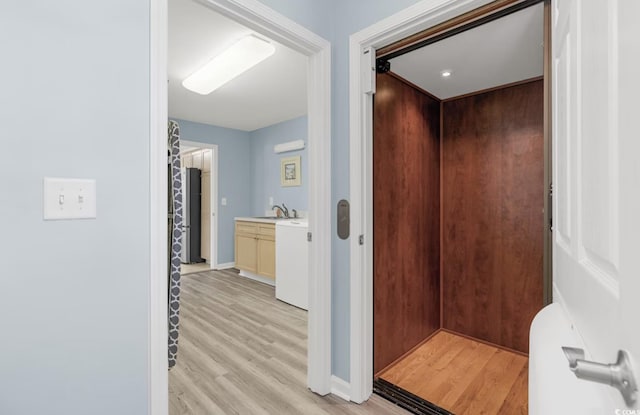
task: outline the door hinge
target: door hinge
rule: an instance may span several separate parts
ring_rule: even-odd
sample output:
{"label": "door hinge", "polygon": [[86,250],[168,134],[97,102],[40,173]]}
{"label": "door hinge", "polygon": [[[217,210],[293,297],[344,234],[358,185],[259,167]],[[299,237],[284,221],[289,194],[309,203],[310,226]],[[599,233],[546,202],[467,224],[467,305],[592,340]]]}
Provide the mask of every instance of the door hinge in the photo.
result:
{"label": "door hinge", "polygon": [[360,235],[359,236],[359,245],[364,245],[364,235],[362,234]]}
{"label": "door hinge", "polygon": [[312,242],[312,234],[311,232],[307,232],[307,240],[308,242]]}

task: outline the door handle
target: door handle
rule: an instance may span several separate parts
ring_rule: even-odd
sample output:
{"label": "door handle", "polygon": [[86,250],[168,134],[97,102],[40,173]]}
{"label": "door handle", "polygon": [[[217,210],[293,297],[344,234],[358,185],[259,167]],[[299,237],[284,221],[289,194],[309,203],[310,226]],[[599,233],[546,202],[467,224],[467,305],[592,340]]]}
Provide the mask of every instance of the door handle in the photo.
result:
{"label": "door handle", "polygon": [[604,364],[585,360],[585,354],[583,349],[568,347],[561,347],[569,362],[569,367],[577,378],[598,383],[609,385],[619,390],[628,406],[635,404],[637,400],[638,388],[633,373],[630,359],[626,351],[619,349],[617,362],[612,364]]}

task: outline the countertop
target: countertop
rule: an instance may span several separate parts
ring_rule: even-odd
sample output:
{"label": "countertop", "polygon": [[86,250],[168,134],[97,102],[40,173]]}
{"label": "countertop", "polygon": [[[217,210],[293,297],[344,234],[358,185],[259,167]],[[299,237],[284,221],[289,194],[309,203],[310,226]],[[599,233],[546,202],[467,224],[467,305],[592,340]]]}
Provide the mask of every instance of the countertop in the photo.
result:
{"label": "countertop", "polygon": [[244,221],[251,222],[266,223],[275,224],[279,222],[287,221],[291,221],[295,220],[296,221],[307,222],[307,218],[291,218],[287,219],[283,218],[279,219],[274,218],[256,217],[235,217],[234,220],[237,221]]}

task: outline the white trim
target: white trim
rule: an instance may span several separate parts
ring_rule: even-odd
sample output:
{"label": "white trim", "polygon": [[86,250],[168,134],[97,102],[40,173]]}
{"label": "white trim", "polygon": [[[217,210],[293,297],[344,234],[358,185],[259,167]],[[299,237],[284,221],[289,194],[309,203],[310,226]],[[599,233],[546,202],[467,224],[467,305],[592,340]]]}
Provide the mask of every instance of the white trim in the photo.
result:
{"label": "white trim", "polygon": [[331,393],[336,396],[346,401],[350,401],[350,393],[351,387],[349,383],[342,379],[332,374],[331,379]]}
{"label": "white trim", "polygon": [[150,263],[148,311],[148,415],[168,415],[168,357],[167,342],[168,336],[167,315],[168,311],[167,294],[167,225],[168,205],[167,182],[168,178],[167,165],[167,122],[168,116],[167,97],[167,0],[150,2],[150,92],[149,99],[150,117],[149,158],[150,174],[149,183],[150,187],[149,226]]}
{"label": "white trim", "polygon": [[[329,42],[300,25],[288,19],[256,0],[197,0],[218,12],[255,31],[308,56],[308,134],[309,156],[309,230],[314,234],[309,253],[309,290],[314,293],[309,303],[308,322],[308,386],[312,391],[322,395],[329,393],[331,388],[331,136],[331,46]],[[151,1],[151,93],[150,97],[151,119],[151,205],[150,210],[152,247],[150,285],[152,289],[150,301],[149,366],[150,375],[149,410],[153,415],[168,415],[167,337],[166,316],[166,265],[167,261],[166,238],[163,234],[166,224],[166,126],[167,118],[166,63],[167,37],[167,0]]]}
{"label": "white trim", "polygon": [[221,270],[230,269],[235,267],[235,262],[230,262],[226,263],[218,264],[216,268],[214,269],[218,270]]}
{"label": "white trim", "polygon": [[[350,303],[351,307],[350,326],[350,364],[351,400],[359,403],[368,399],[372,392],[373,378],[373,252],[372,237],[373,233],[372,178],[372,115],[373,96],[365,93],[361,90],[365,78],[370,72],[370,62],[360,57],[362,52],[368,48],[377,49],[409,36],[488,3],[493,0],[424,0],[400,12],[352,35],[350,39],[349,73],[350,143],[350,193],[352,217],[351,223],[350,262],[351,279],[350,284]],[[363,246],[359,245],[357,235],[365,234],[365,242]]]}
{"label": "white trim", "polygon": [[266,284],[271,286],[275,286],[275,279],[273,279],[261,276],[248,271],[242,270],[240,270],[239,274],[241,277],[249,279]]}
{"label": "white trim", "polygon": [[191,147],[195,147],[199,149],[212,149],[212,155],[210,163],[211,178],[210,189],[210,204],[212,216],[210,223],[210,232],[211,236],[210,251],[210,260],[207,262],[212,270],[219,269],[217,262],[218,254],[218,197],[219,176],[218,165],[219,167],[218,160],[219,148],[217,144],[207,143],[185,139],[180,141],[181,143]]}
{"label": "white trim", "polygon": [[212,216],[211,223],[211,234],[210,247],[211,251],[210,256],[211,258],[210,263],[211,269],[218,269],[219,233],[219,209],[218,205],[219,179],[219,148],[217,144],[212,150],[211,164],[210,168],[212,177],[211,180],[211,199],[210,204]]}
{"label": "white trim", "polygon": [[309,230],[313,236],[309,251],[309,292],[314,294],[309,296],[308,319],[308,362],[307,379],[308,387],[314,392],[324,396],[330,392],[332,334],[331,329],[331,228],[331,214],[332,210],[331,195],[331,55],[330,44],[323,40],[323,47],[308,58],[308,96],[309,212],[308,218]]}

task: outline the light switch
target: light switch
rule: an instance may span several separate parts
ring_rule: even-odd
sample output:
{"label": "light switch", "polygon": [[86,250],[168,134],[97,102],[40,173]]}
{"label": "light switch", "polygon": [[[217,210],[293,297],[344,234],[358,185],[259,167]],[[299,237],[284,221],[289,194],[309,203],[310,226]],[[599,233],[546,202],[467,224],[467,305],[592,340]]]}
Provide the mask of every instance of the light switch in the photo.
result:
{"label": "light switch", "polygon": [[85,219],[92,218],[96,218],[96,180],[52,178],[44,177],[44,212],[43,216],[44,220]]}
{"label": "light switch", "polygon": [[221,200],[221,204],[222,206],[226,206],[227,204],[227,198],[223,197]]}

